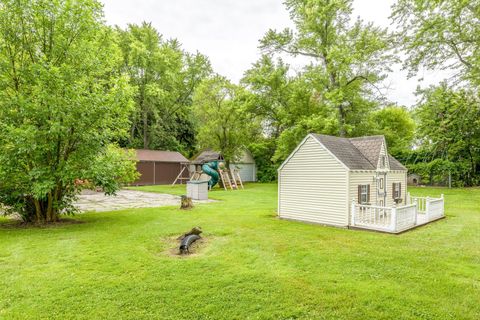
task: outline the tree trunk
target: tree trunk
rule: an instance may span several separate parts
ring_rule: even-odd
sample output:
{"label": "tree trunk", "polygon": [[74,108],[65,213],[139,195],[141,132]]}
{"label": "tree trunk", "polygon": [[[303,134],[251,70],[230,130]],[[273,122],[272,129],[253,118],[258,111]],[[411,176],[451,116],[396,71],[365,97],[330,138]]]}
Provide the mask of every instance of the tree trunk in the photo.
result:
{"label": "tree trunk", "polygon": [[41,223],[42,221],[42,215],[40,201],[36,199],[33,199],[34,204],[35,208],[35,211],[36,223]]}
{"label": "tree trunk", "polygon": [[143,141],[144,149],[148,149],[148,117],[146,111],[144,111],[143,118]]}
{"label": "tree trunk", "polygon": [[182,195],[181,198],[181,205],[180,209],[184,209],[185,210],[193,208],[193,203],[192,198],[188,197],[184,195]]}
{"label": "tree trunk", "polygon": [[176,240],[181,240],[190,235],[199,235],[203,232],[200,227],[194,227],[189,231],[185,233]]}
{"label": "tree trunk", "polygon": [[345,137],[346,135],[345,125],[346,121],[345,111],[343,106],[341,105],[338,106],[339,118],[339,133],[340,137]]}

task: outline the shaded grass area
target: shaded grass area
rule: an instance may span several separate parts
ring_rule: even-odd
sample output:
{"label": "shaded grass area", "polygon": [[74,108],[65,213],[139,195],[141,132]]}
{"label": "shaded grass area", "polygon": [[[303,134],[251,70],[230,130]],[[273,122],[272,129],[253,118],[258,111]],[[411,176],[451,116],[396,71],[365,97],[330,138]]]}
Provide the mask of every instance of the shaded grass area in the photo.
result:
{"label": "shaded grass area", "polygon": [[[276,184],[250,184],[242,191],[212,191],[209,196],[222,201],[196,206],[193,210],[185,211],[170,207],[136,209],[112,212],[82,214],[74,218],[84,223],[63,225],[41,229],[16,229],[0,227],[0,318],[11,319],[106,319],[359,319],[480,319],[480,189],[453,189],[411,188],[412,195],[445,195],[447,218],[400,235],[393,235],[333,228],[280,220],[276,218]],[[165,240],[180,235],[194,226],[202,226],[207,240],[198,253],[186,258],[170,255],[172,241]],[[184,195],[184,187],[155,186],[138,189]]]}

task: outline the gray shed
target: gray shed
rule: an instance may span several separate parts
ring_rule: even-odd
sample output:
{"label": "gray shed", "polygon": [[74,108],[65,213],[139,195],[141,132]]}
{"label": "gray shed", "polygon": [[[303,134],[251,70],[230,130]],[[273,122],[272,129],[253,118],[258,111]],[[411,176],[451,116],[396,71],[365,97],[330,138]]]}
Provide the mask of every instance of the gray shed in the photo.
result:
{"label": "gray shed", "polygon": [[[255,161],[252,154],[249,150],[245,150],[240,157],[230,164],[230,169],[234,169],[238,170],[243,182],[252,182],[257,181],[257,170]],[[219,161],[224,161],[223,156],[218,152],[210,150],[204,150],[194,158],[191,162],[191,169],[194,170],[194,169],[199,170],[201,165],[207,162],[218,160]],[[205,177],[205,179],[209,179],[209,177]]]}

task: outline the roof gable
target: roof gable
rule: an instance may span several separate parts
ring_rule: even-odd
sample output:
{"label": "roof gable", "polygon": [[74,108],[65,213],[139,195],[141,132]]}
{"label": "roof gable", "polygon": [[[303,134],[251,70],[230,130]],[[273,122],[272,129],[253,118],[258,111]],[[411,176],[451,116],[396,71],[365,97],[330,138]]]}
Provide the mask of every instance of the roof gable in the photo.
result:
{"label": "roof gable", "polygon": [[384,144],[384,136],[368,136],[364,137],[352,138],[348,139],[362,154],[372,165],[375,169],[378,167],[380,156],[381,151]]}
{"label": "roof gable", "polygon": [[338,157],[333,154],[332,151],[325,146],[323,144],[316,136],[316,134],[308,134],[297,146],[283,162],[277,170],[279,171],[283,169],[283,168],[292,158],[302,147],[306,142],[310,139],[318,144],[320,148],[324,149],[327,153],[331,155],[334,160],[335,160],[347,170],[350,169],[343,162],[338,159]]}
{"label": "roof gable", "polygon": [[354,138],[344,138],[318,134],[310,134],[327,148],[330,152],[350,169],[353,170],[377,170],[379,163],[381,153],[388,155],[386,163],[387,169],[394,170],[407,170],[400,162],[388,154],[386,142],[384,136],[370,136]]}

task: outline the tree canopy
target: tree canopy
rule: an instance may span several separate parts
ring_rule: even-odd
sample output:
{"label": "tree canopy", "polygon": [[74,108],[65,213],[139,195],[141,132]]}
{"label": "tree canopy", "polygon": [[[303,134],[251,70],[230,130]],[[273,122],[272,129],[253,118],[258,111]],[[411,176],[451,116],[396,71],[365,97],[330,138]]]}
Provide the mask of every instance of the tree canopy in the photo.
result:
{"label": "tree canopy", "polygon": [[285,3],[295,26],[294,30],[287,28],[281,31],[269,30],[260,42],[260,46],[265,52],[286,54],[294,56],[303,56],[311,59],[311,63],[304,69],[304,76],[308,78],[313,87],[318,102],[325,105],[334,110],[339,136],[356,135],[360,133],[359,128],[379,99],[380,83],[385,77],[394,58],[390,50],[390,37],[387,30],[377,27],[370,23],[365,23],[359,19],[352,22],[352,0],[287,0]]}
{"label": "tree canopy", "polygon": [[139,25],[129,25],[125,31],[117,27],[123,56],[120,70],[124,71],[130,76],[130,84],[135,90],[135,111],[132,116],[131,121],[130,135],[126,146],[149,149],[164,149],[180,151],[191,153],[195,150],[195,136],[191,106],[195,89],[203,79],[211,73],[209,59],[199,53],[191,54],[183,51],[177,40],[165,40],[151,24],[146,23]]}
{"label": "tree canopy", "polygon": [[[69,1],[47,1],[43,0],[23,1],[4,0],[0,9],[0,202],[17,212],[27,221],[50,222],[58,220],[59,214],[72,211],[72,200],[81,187],[78,182],[85,181],[103,188],[108,193],[116,192],[122,182],[127,182],[135,176],[134,163],[124,151],[119,151],[113,143],[123,137],[128,131],[128,118],[132,109],[131,96],[132,92],[127,78],[117,71],[116,65],[121,57],[112,30],[103,24],[101,6],[98,2],[89,0]],[[116,164],[112,167],[110,161]]]}
{"label": "tree canopy", "polygon": [[411,75],[416,74],[422,66],[428,69],[448,69],[453,71],[454,78],[474,82],[478,86],[480,82],[480,1],[450,0],[439,0],[435,1],[421,0],[398,0],[393,8],[392,18],[399,30],[398,35],[401,47],[408,56],[405,60],[405,65],[410,71]]}
{"label": "tree canopy", "polygon": [[[252,64],[238,84],[214,72],[207,56],[185,51],[177,39],[168,39],[149,23],[131,24],[124,28],[106,26],[101,5],[97,0],[59,1],[33,0],[5,0],[0,3],[0,202],[10,212],[19,212],[26,221],[47,222],[56,221],[61,213],[72,212],[73,198],[84,186],[101,187],[106,193],[113,193],[125,183],[136,178],[134,155],[118,147],[175,150],[188,156],[207,148],[221,152],[228,162],[233,161],[245,148],[249,148],[256,159],[260,181],[270,181],[276,179],[276,169],[307,133],[314,132],[340,136],[385,135],[390,151],[415,172],[422,174],[431,184],[444,178],[446,171],[453,176],[457,185],[475,185],[480,183],[479,31],[480,5],[477,1],[449,0],[397,0],[392,9],[391,18],[398,28],[393,32],[353,17],[352,0],[285,0],[294,27],[281,30],[270,30],[259,40],[260,58]],[[396,106],[385,98],[385,79],[402,55],[404,67],[415,77],[422,68],[434,70],[445,69],[455,74],[441,84],[417,90],[419,102],[410,108]],[[302,68],[295,70],[286,62],[301,57],[306,62]]]}
{"label": "tree canopy", "polygon": [[421,148],[425,150],[426,154],[422,160],[427,163],[437,160],[443,160],[451,163],[449,171],[453,170],[458,174],[456,178],[468,185],[475,185],[479,183],[480,157],[480,102],[476,93],[466,89],[456,90],[449,88],[445,83],[437,87],[433,86],[422,92],[422,99],[415,112],[418,119],[418,136]]}
{"label": "tree canopy", "polygon": [[255,126],[252,124],[252,119],[247,112],[250,96],[242,87],[233,84],[225,78],[217,75],[216,75],[202,82],[195,94],[193,104],[195,117],[196,116],[198,132],[198,145],[200,149],[206,149],[211,148],[215,150],[220,151],[228,164],[241,154],[242,151],[251,140]]}

